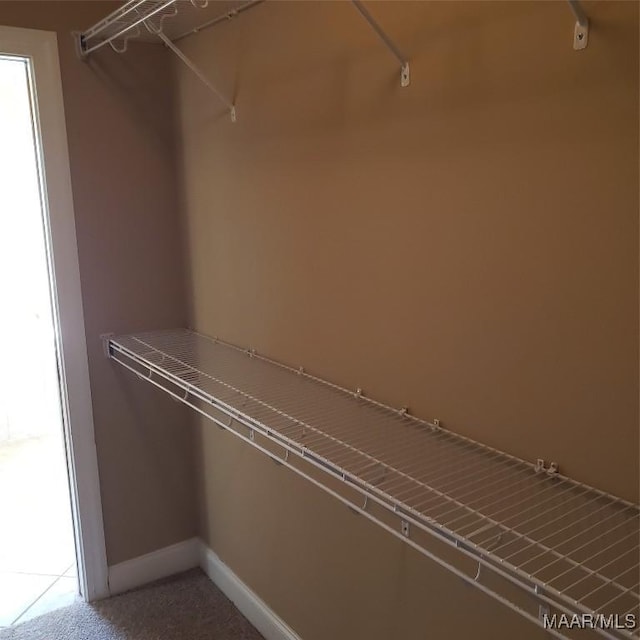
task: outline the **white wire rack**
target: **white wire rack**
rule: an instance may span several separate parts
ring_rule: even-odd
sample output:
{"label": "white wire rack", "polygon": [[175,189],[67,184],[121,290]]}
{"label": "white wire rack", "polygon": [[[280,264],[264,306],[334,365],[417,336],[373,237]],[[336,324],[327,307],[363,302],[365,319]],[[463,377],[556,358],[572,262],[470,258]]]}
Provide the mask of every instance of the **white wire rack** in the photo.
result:
{"label": "white wire rack", "polygon": [[[230,19],[259,4],[265,0],[249,0],[241,1],[223,14],[217,11],[216,6],[226,4],[215,0],[128,0],[117,9],[91,27],[78,34],[80,54],[86,55],[109,43],[118,53],[126,50],[128,38],[144,37],[147,32],[143,27],[152,22],[156,30],[163,30],[163,23],[166,18],[177,16],[179,11],[194,7],[201,9],[215,9],[215,15],[204,22],[198,23],[199,17],[187,17],[183,20],[178,20],[179,26],[166,35],[173,42]],[[395,43],[381,27],[360,0],[351,0],[358,11],[401,65],[401,86],[409,86],[409,68],[407,60]],[[574,32],[574,49],[583,49],[587,46],[589,22],[579,0],[567,0],[576,20]]]}
{"label": "white wire rack", "polygon": [[[229,4],[213,2],[206,0],[129,0],[120,7],[91,27],[79,34],[80,53],[87,55],[107,44],[118,52],[125,52],[128,40],[137,38],[154,40],[145,24],[152,24],[155,32],[159,30],[165,32],[165,19],[176,18],[167,25],[166,34],[171,41],[175,42],[187,36],[230,19],[260,3],[264,0],[252,0],[240,1],[226,11],[220,12],[216,5],[225,6]],[[195,9],[204,10],[209,7],[208,11],[191,11]],[[205,17],[204,23],[199,16]]]}
{"label": "white wire rack", "polygon": [[[533,621],[541,624],[546,612],[577,616],[597,634],[611,639],[640,638],[637,623],[640,615],[639,506],[555,473],[540,472],[535,465],[483,445],[364,396],[238,347],[186,330],[168,330],[108,338],[109,357],[266,454],[301,475],[451,571]],[[561,629],[548,630],[554,637],[570,637]]]}
{"label": "white wire rack", "polygon": [[79,35],[81,53],[86,55],[107,44],[111,45],[116,51],[121,52],[125,51],[128,39],[138,37],[145,32],[143,28],[145,21],[153,19],[155,23],[161,25],[166,18],[176,15],[179,4],[174,0],[131,0]]}
{"label": "white wire rack", "polygon": [[186,22],[192,24],[185,33],[174,34],[174,29],[166,30],[165,21],[169,18],[175,18],[173,25],[179,30],[184,28],[184,22],[175,17],[184,14],[186,7],[205,9],[209,6],[209,0],[193,0],[180,2],[176,0],[130,0],[96,24],[83,32],[75,34],[78,52],[82,59],[86,59],[89,54],[108,44],[118,53],[124,53],[127,49],[129,39],[136,38],[144,40],[157,38],[181,60],[199,79],[229,110],[232,122],[236,122],[236,107],[175,44],[177,40],[231,18],[261,3],[264,0],[252,0],[236,5],[224,14],[216,13],[215,17],[197,26],[193,26],[194,19],[188,17]]}
{"label": "white wire rack", "polygon": [[[176,32],[171,28],[168,33],[163,24],[166,18],[171,18],[179,15],[179,7],[193,6],[205,10],[210,4],[210,0],[193,0],[180,2],[176,0],[129,0],[124,5],[84,32],[77,34],[79,53],[84,57],[108,43],[118,53],[126,52],[128,39],[143,37],[151,33],[159,36],[166,46],[175,53],[211,88],[210,84],[189,59],[176,47],[175,43],[183,38],[230,19],[259,4],[265,0],[249,0],[238,4],[225,13],[220,13],[200,24],[195,25],[195,18],[187,19],[188,29],[178,27]],[[351,0],[357,10],[400,64],[401,87],[407,87],[410,82],[409,62],[397,46],[381,27],[360,0]],[[212,8],[218,3],[211,2]]]}

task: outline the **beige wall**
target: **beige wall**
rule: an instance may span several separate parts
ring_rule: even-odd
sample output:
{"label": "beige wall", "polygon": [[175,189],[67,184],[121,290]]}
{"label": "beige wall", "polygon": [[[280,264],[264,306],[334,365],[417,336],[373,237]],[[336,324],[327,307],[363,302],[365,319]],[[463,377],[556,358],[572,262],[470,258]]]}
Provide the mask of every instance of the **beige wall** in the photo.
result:
{"label": "beige wall", "polygon": [[[393,60],[349,3],[282,3],[263,4],[236,20],[182,41],[181,46],[227,94],[237,96],[237,125],[187,70],[177,67],[192,320],[196,328],[306,369],[427,418],[437,417],[450,428],[528,459],[557,460],[565,473],[630,499],[638,496],[638,3],[586,2],[593,24],[588,49],[577,54],[572,48],[573,19],[566,3],[376,2],[370,9],[412,59],[412,85],[402,90]],[[306,640],[493,637],[537,637],[538,631],[429,563],[306,484],[205,423],[202,427],[202,533],[217,553]]]}
{"label": "beige wall", "polygon": [[120,56],[109,50],[99,52],[86,64],[76,57],[71,31],[88,27],[118,5],[100,2],[0,2],[0,24],[57,31],[64,95],[91,384],[108,560],[110,565],[190,537],[195,534],[195,505],[193,497],[193,444],[185,410],[116,368],[103,355],[99,337],[100,333],[185,325],[185,298],[177,206],[173,138],[173,97],[167,54],[161,47],[139,46],[135,55]]}

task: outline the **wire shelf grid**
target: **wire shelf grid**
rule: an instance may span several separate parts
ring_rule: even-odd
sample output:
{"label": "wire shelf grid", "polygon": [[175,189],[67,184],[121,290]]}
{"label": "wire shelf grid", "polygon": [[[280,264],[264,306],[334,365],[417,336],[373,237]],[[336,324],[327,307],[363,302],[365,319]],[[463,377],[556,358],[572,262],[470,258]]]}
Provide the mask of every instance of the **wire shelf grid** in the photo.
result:
{"label": "wire shelf grid", "polygon": [[[142,377],[141,369],[152,382],[154,374],[185,392],[177,397],[208,417],[212,417],[188,401],[192,398],[210,404],[230,418],[227,427],[235,420],[250,428],[248,441],[255,445],[253,428],[286,451],[285,462],[290,451],[355,488],[370,499],[478,561],[478,579],[481,565],[531,593],[540,601],[569,614],[613,616],[625,622],[627,614],[638,622],[640,612],[639,573],[640,512],[638,506],[563,476],[536,472],[534,465],[414,417],[405,410],[396,410],[366,397],[359,391],[353,392],[238,347],[185,330],[169,330],[114,337],[109,340],[110,356]],[[615,629],[596,629],[607,638],[640,638],[637,625],[632,629],[622,625]]]}
{"label": "wire shelf grid", "polygon": [[151,20],[157,25],[162,25],[165,19],[176,15],[180,4],[177,0],[129,0],[116,10],[82,33],[80,39],[80,45],[83,54],[88,54],[106,44],[111,44],[115,47],[115,41],[124,41],[123,51],[126,46],[126,40],[132,37],[136,37],[147,30],[142,28],[145,22]]}
{"label": "wire shelf grid", "polygon": [[[188,36],[230,19],[261,3],[264,0],[245,0],[234,5],[224,13],[211,10],[217,5],[207,0],[129,0],[120,7],[92,26],[79,34],[79,45],[81,54],[85,56],[108,44],[121,53],[127,50],[127,40],[135,38],[154,40],[153,35],[165,31],[165,20],[179,16],[168,23],[166,35],[171,42],[176,42]],[[202,13],[204,17],[214,15],[201,23],[199,17]]]}

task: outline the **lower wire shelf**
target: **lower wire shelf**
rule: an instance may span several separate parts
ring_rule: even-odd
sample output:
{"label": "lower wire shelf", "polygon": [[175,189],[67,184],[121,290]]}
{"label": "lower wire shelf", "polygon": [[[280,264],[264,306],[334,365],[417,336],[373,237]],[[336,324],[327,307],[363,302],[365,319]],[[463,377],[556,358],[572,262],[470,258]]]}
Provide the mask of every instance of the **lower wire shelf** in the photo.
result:
{"label": "lower wire shelf", "polygon": [[640,507],[563,476],[548,473],[531,464],[414,417],[404,409],[397,410],[313,376],[238,347],[185,329],[148,332],[108,338],[109,357],[281,464],[288,467],[453,573],[561,638],[576,638],[573,628],[584,627],[609,640],[640,639]]}

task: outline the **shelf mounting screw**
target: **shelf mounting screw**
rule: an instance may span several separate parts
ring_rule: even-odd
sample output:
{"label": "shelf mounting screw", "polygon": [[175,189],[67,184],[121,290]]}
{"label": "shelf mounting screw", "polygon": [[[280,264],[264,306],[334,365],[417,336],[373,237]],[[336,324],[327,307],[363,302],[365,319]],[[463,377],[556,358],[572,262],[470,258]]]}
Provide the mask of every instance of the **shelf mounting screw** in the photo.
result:
{"label": "shelf mounting screw", "polygon": [[581,5],[580,0],[568,0],[569,7],[573,13],[576,20],[574,28],[573,46],[574,50],[582,50],[586,48],[588,43],[589,27],[589,19]]}
{"label": "shelf mounting screw", "polygon": [[582,25],[576,21],[574,29],[574,39],[573,46],[574,50],[581,50],[585,49],[588,43],[588,21],[586,25]]}
{"label": "shelf mounting screw", "polygon": [[406,87],[410,85],[410,68],[408,62],[403,62],[401,69],[401,87]]}

